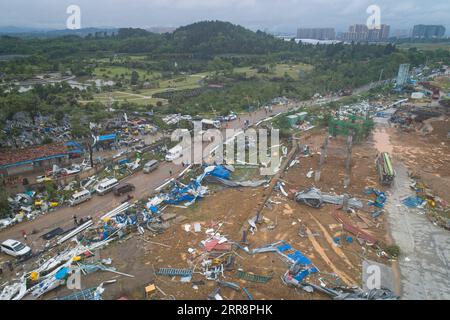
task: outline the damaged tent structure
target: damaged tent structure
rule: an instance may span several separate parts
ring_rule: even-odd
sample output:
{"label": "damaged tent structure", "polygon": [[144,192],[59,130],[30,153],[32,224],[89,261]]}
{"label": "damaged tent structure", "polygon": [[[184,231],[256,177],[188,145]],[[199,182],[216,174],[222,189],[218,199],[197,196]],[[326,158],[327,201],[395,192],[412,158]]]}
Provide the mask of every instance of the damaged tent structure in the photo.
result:
{"label": "damaged tent structure", "polygon": [[258,187],[268,182],[266,180],[248,181],[234,181],[230,179],[232,167],[228,166],[215,165],[205,167],[202,174],[191,180],[189,184],[185,185],[180,182],[175,180],[170,183],[171,187],[168,192],[159,194],[152,198],[147,203],[147,207],[154,212],[158,211],[158,206],[162,204],[176,205],[182,203],[187,206],[191,205],[200,198],[203,198],[208,192],[208,187],[201,185],[203,181],[210,183],[219,183],[228,187]]}
{"label": "damaged tent structure", "polygon": [[221,184],[227,187],[257,187],[266,184],[267,182],[266,180],[248,181],[234,181],[221,178],[213,175],[210,175],[205,177],[205,181],[209,183],[216,183]]}
{"label": "damaged tent structure", "polygon": [[[296,193],[294,197],[297,202],[303,203],[311,207],[319,208],[325,203],[333,204],[338,205],[344,205],[344,195],[339,195],[328,193],[322,193],[320,189],[312,187]],[[363,203],[359,200],[355,198],[348,198],[348,206],[357,209],[363,209]]]}

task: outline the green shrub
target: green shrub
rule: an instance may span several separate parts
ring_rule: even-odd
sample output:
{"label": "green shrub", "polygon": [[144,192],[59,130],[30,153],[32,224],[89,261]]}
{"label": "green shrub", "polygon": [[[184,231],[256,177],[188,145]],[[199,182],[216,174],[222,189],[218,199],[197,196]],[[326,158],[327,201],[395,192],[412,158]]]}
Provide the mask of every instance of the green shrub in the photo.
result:
{"label": "green shrub", "polygon": [[399,246],[394,244],[395,245],[391,245],[387,246],[385,250],[388,255],[395,258],[400,256],[401,252],[401,251]]}

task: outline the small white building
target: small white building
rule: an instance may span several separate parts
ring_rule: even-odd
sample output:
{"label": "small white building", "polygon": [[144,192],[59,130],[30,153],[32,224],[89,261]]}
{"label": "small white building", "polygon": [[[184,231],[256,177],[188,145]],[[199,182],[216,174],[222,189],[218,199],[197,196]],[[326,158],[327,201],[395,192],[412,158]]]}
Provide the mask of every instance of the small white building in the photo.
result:
{"label": "small white building", "polygon": [[424,93],[422,92],[413,92],[411,95],[411,99],[423,99],[424,97]]}

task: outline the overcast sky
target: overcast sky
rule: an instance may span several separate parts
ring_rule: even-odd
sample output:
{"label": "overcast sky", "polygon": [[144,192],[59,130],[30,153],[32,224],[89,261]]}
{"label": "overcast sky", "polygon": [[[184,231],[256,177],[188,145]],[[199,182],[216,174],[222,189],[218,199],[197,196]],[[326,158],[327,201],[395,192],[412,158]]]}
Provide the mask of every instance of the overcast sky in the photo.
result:
{"label": "overcast sky", "polygon": [[369,15],[365,11],[370,4],[377,4],[381,9],[381,23],[391,24],[391,29],[409,29],[415,24],[443,24],[447,29],[447,34],[450,27],[450,0],[281,0],[67,0],[0,0],[0,26],[13,26],[64,29],[68,15],[65,9],[73,3],[81,8],[81,27],[132,27],[179,26],[202,20],[221,20],[233,22],[254,29],[294,33],[297,27],[335,27],[338,31],[346,29],[350,24],[365,23]]}

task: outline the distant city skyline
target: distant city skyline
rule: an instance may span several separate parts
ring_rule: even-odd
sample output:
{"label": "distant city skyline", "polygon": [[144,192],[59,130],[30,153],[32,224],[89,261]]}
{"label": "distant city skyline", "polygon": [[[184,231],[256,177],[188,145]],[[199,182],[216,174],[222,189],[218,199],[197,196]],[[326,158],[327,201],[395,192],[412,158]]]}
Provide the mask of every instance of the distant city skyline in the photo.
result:
{"label": "distant city skyline", "polygon": [[142,28],[159,27],[176,27],[203,20],[222,20],[238,24],[253,30],[259,29],[274,33],[289,33],[296,34],[298,28],[333,28],[338,32],[346,32],[350,25],[365,23],[369,15],[366,10],[369,5],[376,4],[381,8],[381,23],[390,25],[392,30],[410,30],[417,24],[442,24],[448,32],[450,28],[450,2],[446,0],[436,0],[431,3],[421,0],[403,0],[394,2],[387,0],[317,0],[313,2],[306,0],[128,0],[99,0],[95,1],[81,0],[17,0],[13,1],[1,1],[0,6],[0,26],[30,27],[44,29],[64,29],[67,17],[66,8],[74,4],[81,7],[81,27],[138,27]]}

